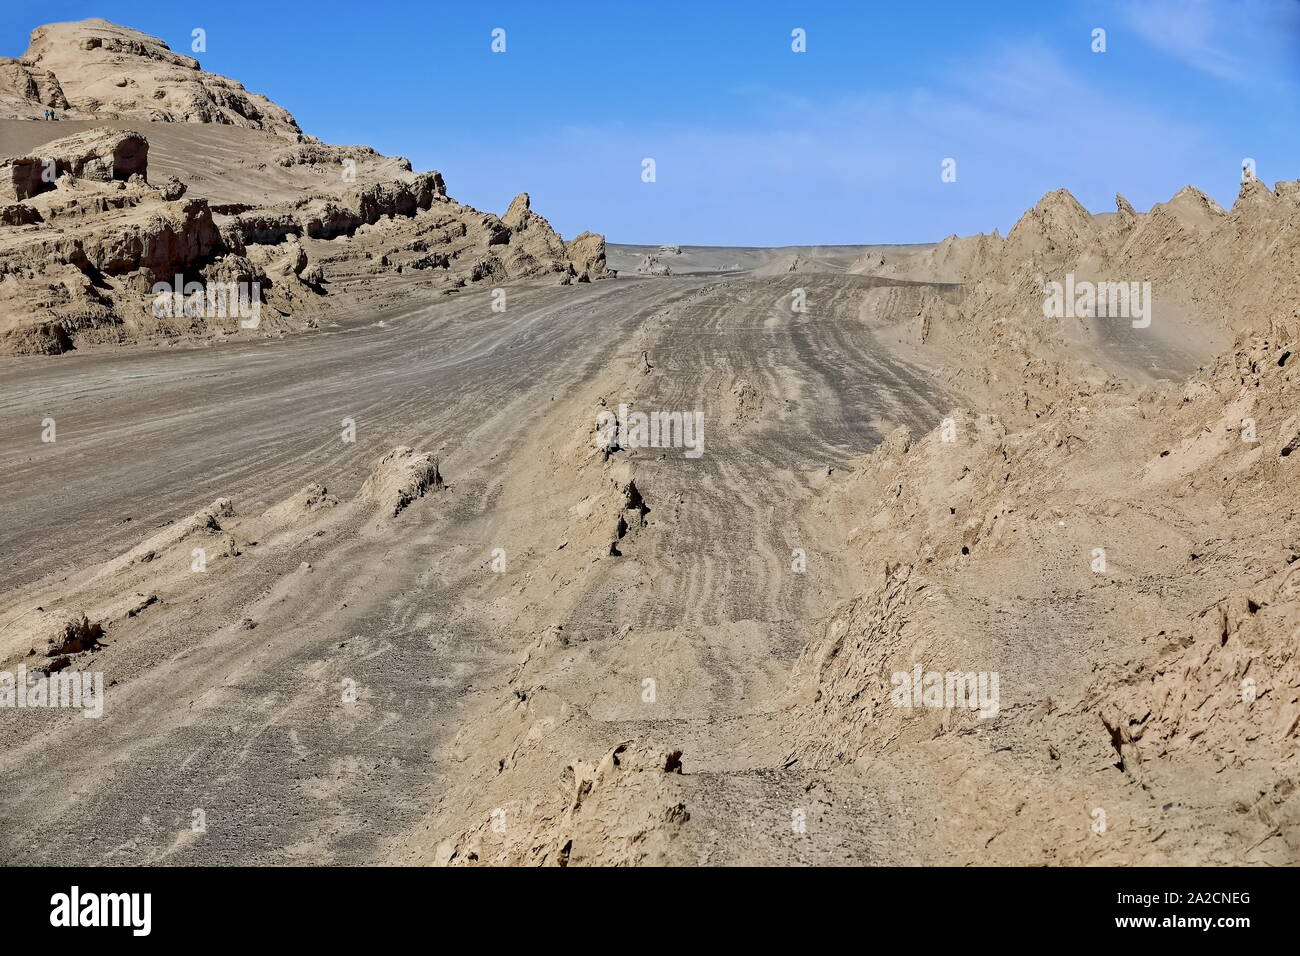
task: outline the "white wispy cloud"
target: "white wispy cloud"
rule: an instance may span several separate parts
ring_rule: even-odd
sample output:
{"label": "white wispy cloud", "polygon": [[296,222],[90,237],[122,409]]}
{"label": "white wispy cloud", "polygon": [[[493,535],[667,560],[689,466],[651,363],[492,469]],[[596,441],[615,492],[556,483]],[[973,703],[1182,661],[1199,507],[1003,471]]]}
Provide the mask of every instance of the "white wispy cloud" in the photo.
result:
{"label": "white wispy cloud", "polygon": [[1292,0],[1239,0],[1233,3],[1211,0],[1143,0],[1123,4],[1120,10],[1123,20],[1145,43],[1195,69],[1234,84],[1251,85],[1270,78],[1273,67],[1295,57],[1297,34],[1300,29],[1300,6]]}

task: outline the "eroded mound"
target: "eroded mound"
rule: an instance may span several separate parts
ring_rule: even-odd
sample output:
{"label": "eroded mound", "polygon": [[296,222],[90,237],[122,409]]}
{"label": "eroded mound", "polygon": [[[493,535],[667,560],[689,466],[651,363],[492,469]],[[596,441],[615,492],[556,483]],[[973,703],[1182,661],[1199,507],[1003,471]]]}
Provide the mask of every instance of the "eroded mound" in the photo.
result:
{"label": "eroded mound", "polygon": [[437,459],[426,453],[417,453],[411,447],[403,446],[394,449],[377,460],[361,490],[361,497],[369,501],[390,517],[395,517],[414,501],[429,492],[442,490],[443,484]]}
{"label": "eroded mound", "polygon": [[106,118],[137,117],[160,122],[215,123],[261,129],[296,140],[302,133],[291,114],[262,95],[249,92],[235,80],[202,71],[198,59],[173,52],[161,39],[98,18],[84,21],[51,24],[34,29],[27,52],[19,59],[0,59],[0,108],[15,118],[39,119],[46,108],[56,109],[67,118]]}

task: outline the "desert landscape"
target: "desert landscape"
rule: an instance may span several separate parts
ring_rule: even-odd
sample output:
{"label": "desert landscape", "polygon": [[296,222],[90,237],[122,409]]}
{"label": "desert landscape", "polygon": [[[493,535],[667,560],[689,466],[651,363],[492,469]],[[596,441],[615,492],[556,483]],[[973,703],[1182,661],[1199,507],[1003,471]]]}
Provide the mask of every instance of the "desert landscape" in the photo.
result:
{"label": "desert landscape", "polygon": [[[325,144],[273,101],[128,25],[95,19],[37,27],[23,57],[0,60],[0,668],[0,727],[0,862],[47,865],[1296,865],[1300,857],[1300,522],[1292,496],[1300,466],[1300,180],[1267,183],[1245,168],[1230,209],[1190,184],[1147,209],[1086,210],[1065,187],[1044,194],[1008,230],[904,244],[749,247],[607,243],[600,220],[564,239],[519,182],[508,208],[490,213],[456,202],[457,182],[365,146]],[[103,680],[81,708],[44,705],[28,693],[78,674]]]}

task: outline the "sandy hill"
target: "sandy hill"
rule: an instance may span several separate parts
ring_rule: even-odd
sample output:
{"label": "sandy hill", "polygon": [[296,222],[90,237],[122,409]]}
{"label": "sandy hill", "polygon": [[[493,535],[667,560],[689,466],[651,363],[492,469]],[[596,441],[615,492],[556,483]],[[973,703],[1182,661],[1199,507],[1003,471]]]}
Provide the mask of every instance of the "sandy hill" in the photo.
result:
{"label": "sandy hill", "polygon": [[[1152,353],[1177,347],[1192,358],[1192,366],[1209,359],[1241,332],[1293,313],[1288,290],[1299,265],[1295,239],[1300,223],[1300,182],[1279,181],[1272,190],[1255,178],[1242,183],[1239,198],[1228,211],[1191,186],[1141,214],[1122,196],[1116,196],[1117,213],[1105,218],[1090,215],[1066,189],[1049,193],[1022,216],[1005,238],[996,233],[948,239],[929,249],[892,256],[865,256],[850,271],[868,275],[917,281],[961,283],[961,303],[917,317],[905,334],[961,355],[967,350],[995,347],[1021,355],[1026,365],[1001,383],[1023,411],[1038,412],[1039,376],[1057,376],[1054,363],[1070,363],[1081,357],[1107,364],[1144,362],[1153,375],[1169,371],[1152,365]],[[1131,329],[1128,322],[1107,317],[1074,315],[1049,323],[1043,316],[1044,288],[1049,282],[1064,284],[1068,275],[1075,282],[1149,284],[1154,320],[1148,330]],[[1062,348],[1067,341],[1090,346],[1083,354]]]}
{"label": "sandy hill", "polygon": [[[60,120],[0,119],[0,352],[54,354],[85,345],[232,335],[265,335],[306,328],[369,301],[452,293],[474,283],[548,277],[566,283],[607,276],[603,237],[588,232],[566,243],[520,193],[502,217],[451,200],[438,172],[416,173],[406,159],[383,156],[366,146],[330,146],[301,133],[290,113],[228,79],[203,72],[195,60],[174,53],[159,39],[99,20],[39,27],[24,58],[0,62],[0,109],[19,117],[37,117],[56,106]],[[259,316],[232,315],[203,292],[208,308],[186,302],[187,314],[159,313],[154,286],[177,278],[202,290],[239,284],[255,290]]]}
{"label": "sandy hill", "polygon": [[163,40],[99,19],[45,25],[33,31],[27,52],[19,59],[0,58],[0,117],[40,119],[47,107],[73,118],[139,118],[158,122],[213,123],[265,130],[294,139],[302,133],[292,114],[262,95],[248,92],[239,82],[203,71],[198,60],[172,51]]}

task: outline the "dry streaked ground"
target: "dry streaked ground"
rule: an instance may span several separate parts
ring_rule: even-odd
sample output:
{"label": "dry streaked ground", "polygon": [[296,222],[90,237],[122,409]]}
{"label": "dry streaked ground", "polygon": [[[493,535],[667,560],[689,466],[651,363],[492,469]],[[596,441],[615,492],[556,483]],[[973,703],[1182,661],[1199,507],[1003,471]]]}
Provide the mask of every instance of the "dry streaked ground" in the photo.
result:
{"label": "dry streaked ground", "polygon": [[[0,710],[0,860],[17,863],[846,864],[1295,864],[1300,830],[1300,521],[1291,500],[1300,436],[1295,373],[1298,185],[1246,182],[1232,211],[1189,189],[1149,211],[1092,216],[1062,190],[1044,197],[1010,233],[911,246],[740,249],[610,246],[597,237],[565,244],[522,200],[498,218],[435,195],[334,235],[273,236],[245,217],[300,216],[295,197],[325,189],[338,153],[256,174],[289,140],[283,130],[156,122],[128,113],[61,125],[57,132],[144,131],[153,183],[170,174],[219,211],[216,259],[281,255],[294,242],[332,280],[312,293],[312,330],[290,309],[271,337],[240,335],[226,322],[178,331],[123,319],[138,271],[122,269],[95,332],[68,354],[0,358],[0,671],[58,664],[107,677],[103,719],[56,710]],[[83,211],[82,198],[127,194],[143,208],[173,208],[149,183],[72,178],[16,204],[50,219],[0,227],[10,277],[49,281],[25,255],[66,223],[75,243],[117,227]],[[1153,322],[1043,317],[1043,282],[1146,278],[1155,290]],[[676,448],[599,448],[597,416],[621,405],[704,416],[703,455]],[[897,705],[893,679],[914,669],[998,676],[997,714]],[[416,179],[395,161],[374,155],[371,193],[330,199],[359,209]],[[0,120],[6,155],[39,153],[51,124]],[[70,616],[104,628],[98,647],[55,647]],[[378,265],[445,254],[445,271]],[[90,276],[79,256],[59,266]]]}
{"label": "dry streaked ground", "polygon": [[[519,288],[506,315],[489,313],[487,299],[437,306],[329,335],[175,353],[69,356],[55,365],[6,360],[3,489],[24,519],[5,526],[6,579],[15,583],[49,572],[43,584],[24,589],[27,605],[52,607],[71,596],[96,607],[158,595],[159,603],[114,623],[93,664],[114,681],[104,719],[6,723],[11,858],[71,846],[102,862],[174,858],[179,861],[373,860],[402,827],[457,791],[457,762],[445,750],[477,709],[506,693],[520,652],[558,623],[574,646],[616,644],[622,673],[582,676],[614,721],[659,726],[684,711],[705,722],[764,706],[822,613],[836,569],[814,555],[811,575],[789,574],[788,548],[802,544],[801,507],[826,485],[825,473],[874,441],[881,423],[929,423],[945,401],[916,368],[877,352],[871,334],[854,320],[854,292],[873,280],[827,281],[816,293],[842,319],[831,323],[787,315],[773,281],[630,280],[567,289]],[[698,460],[637,454],[648,520],[611,558],[615,495],[587,438],[598,396],[612,402],[636,400],[706,410],[706,454]],[[447,486],[387,520],[352,505],[371,461],[399,442],[437,453]],[[234,504],[222,532],[198,532],[146,563],[93,580],[80,569],[128,550],[168,521],[224,493]],[[324,484],[340,504],[270,522],[258,516],[312,480]],[[759,388],[766,421],[727,425],[737,378]],[[207,808],[211,827],[202,841],[172,845],[194,806]],[[56,444],[32,443],[30,422],[50,414],[60,423]],[[195,541],[215,554],[203,575],[187,573]],[[640,704],[642,676],[658,676],[663,703]],[[346,676],[362,689],[356,707],[342,705],[339,684]],[[7,655],[23,652],[20,618],[3,638]],[[25,834],[56,831],[74,839],[25,844]],[[357,443],[340,441],[342,417],[358,421]],[[507,549],[507,571],[489,571],[495,547]],[[870,370],[870,384],[847,380],[846,369]],[[82,804],[92,771],[95,808]],[[656,367],[642,375],[642,350]]]}

